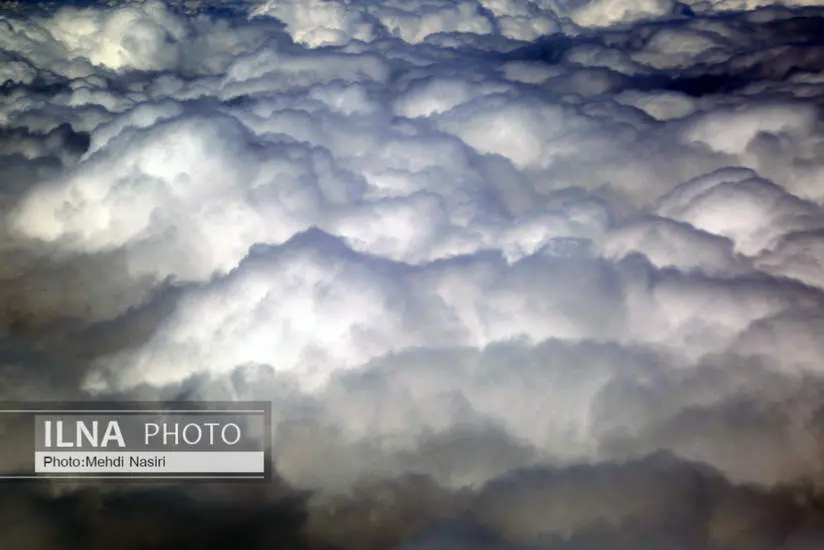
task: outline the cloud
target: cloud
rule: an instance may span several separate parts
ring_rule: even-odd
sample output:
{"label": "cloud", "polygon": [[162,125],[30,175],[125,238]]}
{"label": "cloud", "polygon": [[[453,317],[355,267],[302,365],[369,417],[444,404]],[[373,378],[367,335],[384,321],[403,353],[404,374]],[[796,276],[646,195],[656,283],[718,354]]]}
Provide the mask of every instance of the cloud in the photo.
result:
{"label": "cloud", "polygon": [[[820,7],[787,4],[489,0],[389,2],[291,0],[287,2],[90,2],[83,6],[2,6],[0,35],[0,393],[5,398],[259,399],[272,402],[277,481],[265,486],[171,487],[47,486],[0,490],[0,516],[18,526],[0,531],[3,548],[221,547],[450,548],[554,549],[639,548],[802,550],[821,547],[821,321],[823,317]],[[20,464],[13,445],[1,455],[3,464]],[[171,509],[190,511],[173,526]]]}

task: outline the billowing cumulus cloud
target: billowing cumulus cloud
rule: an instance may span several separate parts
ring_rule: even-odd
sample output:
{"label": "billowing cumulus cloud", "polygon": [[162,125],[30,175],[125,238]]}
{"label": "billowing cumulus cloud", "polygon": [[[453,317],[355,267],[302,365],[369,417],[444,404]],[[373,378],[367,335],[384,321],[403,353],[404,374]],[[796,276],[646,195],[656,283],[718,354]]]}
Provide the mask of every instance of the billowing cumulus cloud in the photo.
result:
{"label": "billowing cumulus cloud", "polygon": [[[4,399],[169,399],[262,400],[272,402],[275,482],[252,486],[4,486],[0,491],[0,547],[16,549],[177,548],[573,549],[812,550],[823,545],[824,435],[824,226],[821,10],[811,2],[729,2],[502,0],[155,2],[2,4],[0,15],[0,393]],[[5,464],[23,460],[11,445],[0,453]],[[10,439],[25,436],[19,426],[4,427]]]}

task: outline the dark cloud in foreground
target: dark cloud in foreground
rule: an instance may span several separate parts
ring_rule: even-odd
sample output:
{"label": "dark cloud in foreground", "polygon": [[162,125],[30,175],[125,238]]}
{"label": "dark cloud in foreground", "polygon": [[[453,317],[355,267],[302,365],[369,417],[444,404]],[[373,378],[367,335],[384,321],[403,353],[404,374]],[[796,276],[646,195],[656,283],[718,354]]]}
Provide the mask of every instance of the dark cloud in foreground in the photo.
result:
{"label": "dark cloud in foreground", "polygon": [[194,490],[188,487],[145,488],[130,486],[99,490],[91,488],[74,490],[58,495],[27,485],[14,483],[4,487],[0,498],[4,527],[0,540],[5,548],[100,550],[114,546],[130,550],[160,548],[172,550],[196,548],[217,549],[239,547],[253,549],[302,547],[300,529],[305,520],[305,512],[298,496],[278,499],[268,498],[255,488],[227,490],[223,487],[220,494]]}
{"label": "dark cloud in foreground", "polygon": [[730,485],[720,474],[698,464],[683,462],[666,455],[653,455],[637,461],[556,469],[539,468],[513,472],[476,490],[450,494],[423,476],[360,483],[350,494],[315,502],[296,492],[245,485],[141,487],[134,484],[58,491],[21,484],[6,484],[0,497],[4,528],[0,538],[5,548],[93,550],[116,547],[127,549],[311,548],[316,549],[356,548],[449,549],[459,548],[518,549],[666,549],[717,550],[734,548],[804,550],[815,548],[824,525],[824,503],[801,487],[780,487],[769,490]]}
{"label": "dark cloud in foreground", "polygon": [[[824,314],[823,7],[732,2],[493,0],[399,2],[282,0],[267,2],[151,2],[1,5],[0,51],[0,399],[264,400],[273,402],[275,483],[210,485],[8,483],[0,486],[0,547],[4,550],[191,549],[808,550],[824,548]],[[4,423],[0,463],[18,467],[25,429]]]}

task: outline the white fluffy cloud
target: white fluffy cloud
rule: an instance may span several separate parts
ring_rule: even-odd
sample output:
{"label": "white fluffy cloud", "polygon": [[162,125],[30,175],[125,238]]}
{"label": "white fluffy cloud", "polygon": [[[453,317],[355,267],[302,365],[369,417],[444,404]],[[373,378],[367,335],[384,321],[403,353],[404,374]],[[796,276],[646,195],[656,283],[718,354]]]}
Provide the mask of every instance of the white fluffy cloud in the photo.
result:
{"label": "white fluffy cloud", "polygon": [[[725,12],[754,5],[694,3],[691,10],[672,1],[290,1],[233,5],[234,15],[214,14],[215,3],[130,2],[116,7],[68,7],[25,16],[8,9],[0,22],[0,185],[2,221],[3,330],[82,356],[81,390],[150,395],[185,388],[200,396],[272,400],[275,404],[276,466],[286,482],[324,492],[355,486],[363,476],[425,474],[451,489],[478,487],[525,466],[566,468],[606,460],[638,460],[659,450],[714,468],[728,481],[772,485],[821,479],[813,456],[824,440],[816,407],[824,349],[818,342],[824,310],[821,80],[817,9],[766,8],[734,16]],[[639,499],[626,514],[610,503],[592,512],[584,504],[547,524],[538,504],[563,502],[574,491],[585,502],[600,501],[601,488],[570,481],[569,490],[536,488],[536,495],[489,485],[474,513],[509,539],[526,543],[574,535],[600,521],[619,526],[649,511]],[[656,497],[666,509],[684,513],[664,486]],[[641,465],[633,480],[658,488]],[[740,539],[713,534],[737,549]],[[656,515],[643,528],[666,522]]]}

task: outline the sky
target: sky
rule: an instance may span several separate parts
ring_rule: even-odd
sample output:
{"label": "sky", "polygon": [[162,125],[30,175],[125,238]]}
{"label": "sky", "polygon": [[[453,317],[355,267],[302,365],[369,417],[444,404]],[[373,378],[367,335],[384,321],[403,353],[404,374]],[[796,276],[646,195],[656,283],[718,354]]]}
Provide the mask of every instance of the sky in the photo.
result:
{"label": "sky", "polygon": [[824,64],[824,7],[810,1],[557,0],[190,0],[173,2],[0,2],[0,399],[271,401],[275,481],[261,485],[7,484],[0,486],[0,548],[11,550],[195,549],[406,550],[812,550],[824,547]]}

